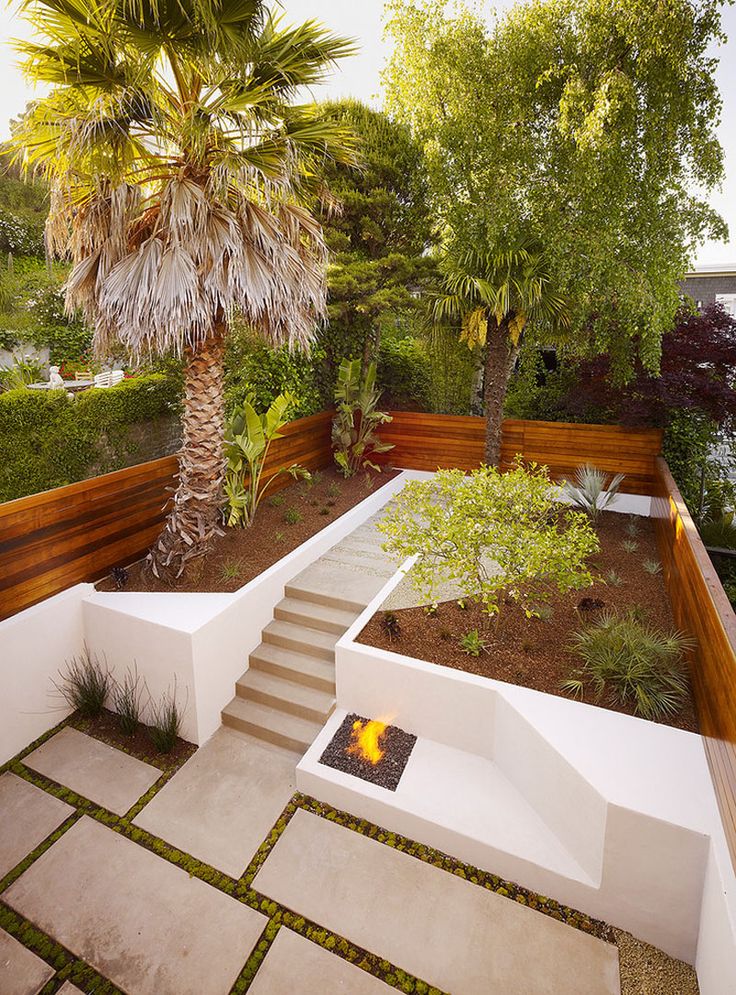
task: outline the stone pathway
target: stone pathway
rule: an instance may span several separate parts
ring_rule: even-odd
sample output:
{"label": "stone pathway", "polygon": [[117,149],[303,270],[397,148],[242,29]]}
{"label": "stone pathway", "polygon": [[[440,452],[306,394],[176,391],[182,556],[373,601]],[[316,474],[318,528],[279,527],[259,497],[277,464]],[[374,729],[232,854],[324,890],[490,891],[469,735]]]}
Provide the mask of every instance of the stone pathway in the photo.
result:
{"label": "stone pathway", "polygon": [[255,888],[285,906],[347,937],[359,946],[376,952],[446,992],[485,995],[491,991],[509,995],[546,995],[553,992],[568,995],[619,995],[618,953],[613,946],[355,832],[301,810],[296,813],[253,883]]}
{"label": "stone pathway", "polygon": [[0,880],[73,813],[75,809],[8,771],[0,777]]}
{"label": "stone pathway", "polygon": [[298,757],[222,727],[183,767],[169,783],[163,787],[135,820],[135,824],[235,878],[240,877],[295,791],[295,767]]}
{"label": "stone pathway", "polygon": [[119,815],[124,815],[132,806],[161,776],[160,770],[70,727],[66,727],[24,759],[27,766]]}
{"label": "stone pathway", "polygon": [[0,992],[4,995],[37,995],[48,981],[54,976],[55,970],[4,931],[0,929]]}

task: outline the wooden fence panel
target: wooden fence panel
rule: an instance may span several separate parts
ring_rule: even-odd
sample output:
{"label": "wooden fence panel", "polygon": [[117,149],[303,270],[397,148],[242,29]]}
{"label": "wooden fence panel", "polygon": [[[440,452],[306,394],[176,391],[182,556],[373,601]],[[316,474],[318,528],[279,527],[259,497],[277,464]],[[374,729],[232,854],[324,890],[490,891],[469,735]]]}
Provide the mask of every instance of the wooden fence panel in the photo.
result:
{"label": "wooden fence panel", "polygon": [[[655,487],[654,458],[661,452],[662,434],[659,429],[633,429],[616,426],[506,420],[503,425],[502,463],[507,468],[519,453],[526,459],[547,465],[553,478],[571,477],[580,463],[591,462],[605,471],[626,473],[622,491],[651,495]],[[383,440],[396,446],[384,456],[383,461],[404,468],[427,470],[456,467],[467,470],[477,467],[483,458],[485,426],[484,419],[475,417],[434,415],[400,411],[391,413],[393,421],[381,427],[380,433]]]}
{"label": "wooden fence panel", "polygon": [[736,868],[736,617],[693,521],[665,461],[659,457],[655,462],[656,488],[653,504],[665,580],[678,627],[696,639],[697,645],[691,656],[691,677],[700,726],[732,859]]}
{"label": "wooden fence panel", "polygon": [[[160,531],[177,473],[177,457],[170,456],[0,505],[0,618],[6,617],[75,584],[100,579],[114,566],[128,564],[145,555]],[[290,423],[284,430],[282,438],[274,443],[265,468],[266,480],[280,469],[298,463],[312,470],[326,466],[331,460],[330,436],[332,413],[328,411]],[[284,474],[271,487],[274,492],[292,480]]]}

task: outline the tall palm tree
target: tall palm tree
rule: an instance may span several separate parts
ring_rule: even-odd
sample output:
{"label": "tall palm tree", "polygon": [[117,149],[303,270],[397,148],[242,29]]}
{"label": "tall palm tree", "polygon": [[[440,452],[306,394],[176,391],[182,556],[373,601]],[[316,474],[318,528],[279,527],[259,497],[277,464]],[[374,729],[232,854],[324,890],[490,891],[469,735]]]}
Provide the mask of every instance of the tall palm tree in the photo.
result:
{"label": "tall palm tree", "polygon": [[516,360],[522,333],[529,322],[536,322],[559,328],[568,327],[569,319],[564,302],[553,290],[542,252],[530,242],[517,248],[495,253],[472,250],[462,253],[456,258],[446,257],[443,266],[443,288],[434,301],[434,318],[437,323],[460,320],[462,340],[471,348],[485,349],[484,392],[484,409],[486,421],[485,461],[491,465],[500,466],[503,411],[510,376]]}
{"label": "tall palm tree", "polygon": [[352,42],[332,35],[314,21],[286,28],[262,0],[23,0],[22,8],[40,40],[19,45],[28,77],[53,85],[50,95],[36,104],[17,127],[13,141],[28,170],[43,173],[52,189],[47,239],[50,250],[70,256],[73,264],[66,288],[67,308],[80,308],[94,329],[96,348],[104,354],[121,345],[135,356],[176,352],[185,358],[185,399],[178,488],[165,527],[148,559],[156,575],[179,576],[188,558],[204,551],[221,524],[224,413],[222,376],[225,334],[235,309],[272,344],[307,344],[324,309],[326,251],[321,229],[305,205],[319,192],[320,169],[325,159],[352,162],[352,138],[345,128],[321,118],[313,105],[296,105],[299,88],[320,82],[339,59],[353,52]]}

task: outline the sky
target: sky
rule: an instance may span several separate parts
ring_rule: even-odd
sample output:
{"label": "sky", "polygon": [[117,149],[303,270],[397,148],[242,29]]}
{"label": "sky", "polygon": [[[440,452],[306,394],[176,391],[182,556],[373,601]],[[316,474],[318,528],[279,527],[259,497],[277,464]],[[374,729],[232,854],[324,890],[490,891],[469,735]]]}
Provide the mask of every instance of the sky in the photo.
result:
{"label": "sky", "polygon": [[[353,96],[380,106],[380,75],[387,49],[382,36],[383,0],[281,0],[287,19],[296,23],[311,18],[318,18],[334,31],[355,38],[360,46],[359,54],[343,62],[326,87],[315,93],[316,97]],[[722,20],[729,42],[716,52],[720,61],[717,77],[723,100],[723,111],[719,134],[726,157],[726,179],[721,190],[710,195],[710,203],[728,222],[731,234],[729,243],[707,243],[701,247],[696,259],[697,264],[736,264],[736,6],[726,6]],[[15,63],[16,56],[11,47],[11,39],[29,36],[25,23],[3,5],[0,18],[0,140],[8,136],[8,120],[20,112],[34,93],[25,82]],[[500,10],[511,5],[514,0],[496,0],[487,7]]]}

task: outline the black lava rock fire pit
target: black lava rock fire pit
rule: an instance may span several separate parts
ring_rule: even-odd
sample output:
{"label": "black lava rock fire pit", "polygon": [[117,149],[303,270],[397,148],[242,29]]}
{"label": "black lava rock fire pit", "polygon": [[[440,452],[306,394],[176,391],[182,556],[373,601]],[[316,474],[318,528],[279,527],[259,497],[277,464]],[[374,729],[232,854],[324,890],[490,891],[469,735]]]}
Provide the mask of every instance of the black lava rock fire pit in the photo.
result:
{"label": "black lava rock fire pit", "polygon": [[344,773],[350,774],[392,791],[396,790],[417,738],[396,726],[369,720],[352,713],[347,715],[320,758],[320,762]]}

